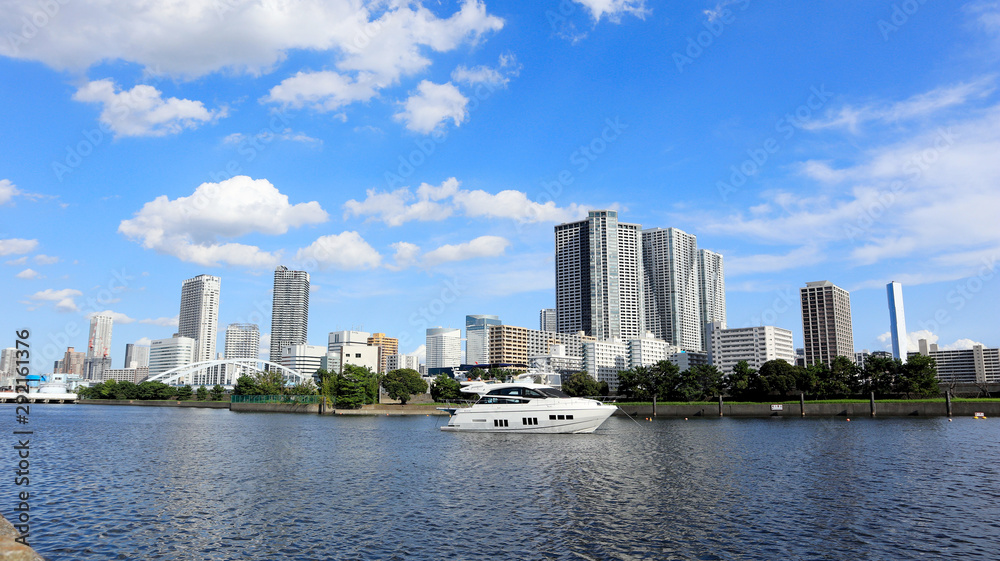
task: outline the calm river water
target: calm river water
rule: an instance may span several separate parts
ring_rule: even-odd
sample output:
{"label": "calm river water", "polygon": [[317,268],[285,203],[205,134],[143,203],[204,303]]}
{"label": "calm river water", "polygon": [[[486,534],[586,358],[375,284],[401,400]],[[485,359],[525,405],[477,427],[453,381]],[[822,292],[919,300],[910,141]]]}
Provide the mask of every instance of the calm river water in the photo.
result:
{"label": "calm river water", "polygon": [[[641,421],[614,417],[593,435],[497,435],[442,433],[442,417],[321,417],[313,415],[234,413],[224,410],[68,405],[32,405],[31,544],[49,560],[399,560],[790,559],[997,559],[1000,518],[1000,421],[961,419],[709,419]],[[0,505],[10,518],[16,488],[7,483]],[[11,472],[16,461],[12,435],[3,460]],[[0,413],[13,419],[13,405],[0,407]]]}

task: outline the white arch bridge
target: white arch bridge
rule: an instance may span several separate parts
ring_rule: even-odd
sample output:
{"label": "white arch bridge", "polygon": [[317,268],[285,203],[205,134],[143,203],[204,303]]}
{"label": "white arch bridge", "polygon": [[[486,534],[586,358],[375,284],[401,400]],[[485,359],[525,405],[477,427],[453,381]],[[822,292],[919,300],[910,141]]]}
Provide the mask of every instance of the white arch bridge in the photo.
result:
{"label": "white arch bridge", "polygon": [[257,359],[222,359],[197,362],[171,369],[148,378],[147,381],[157,381],[171,385],[189,384],[193,386],[211,386],[217,384],[225,386],[234,386],[239,376],[263,370],[267,367],[271,367],[283,373],[287,382],[293,384],[302,383],[308,380],[312,380],[312,375],[304,374],[273,362]]}

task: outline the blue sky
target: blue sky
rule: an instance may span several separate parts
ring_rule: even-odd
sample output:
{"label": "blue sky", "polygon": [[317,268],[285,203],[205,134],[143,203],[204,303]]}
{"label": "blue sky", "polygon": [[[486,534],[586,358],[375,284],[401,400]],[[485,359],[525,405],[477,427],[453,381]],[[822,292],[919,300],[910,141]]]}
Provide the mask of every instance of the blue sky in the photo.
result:
{"label": "blue sky", "polygon": [[536,327],[539,308],[554,306],[553,227],[596,208],[617,208],[623,221],[683,229],[725,256],[729,326],[771,324],[791,329],[801,345],[798,288],[808,281],[828,279],[851,292],[856,349],[888,349],[887,281],[903,282],[908,331],[946,346],[997,345],[1000,182],[1000,5],[996,2],[849,1],[834,3],[580,1],[506,2],[194,2],[156,3],[8,1],[0,14],[0,154],[0,277],[8,302],[0,322],[7,333],[30,327],[37,369],[48,370],[67,345],[85,348],[88,313],[114,313],[113,361],[121,366],[126,343],[170,336],[175,331],[182,280],[204,273],[222,277],[219,349],[226,323],[252,321],[269,333],[271,272],[277,263],[311,271],[310,343],[324,345],[331,330],[360,328],[400,337],[403,352],[420,351],[425,326],[462,326],[466,314],[493,313],[509,324]]}

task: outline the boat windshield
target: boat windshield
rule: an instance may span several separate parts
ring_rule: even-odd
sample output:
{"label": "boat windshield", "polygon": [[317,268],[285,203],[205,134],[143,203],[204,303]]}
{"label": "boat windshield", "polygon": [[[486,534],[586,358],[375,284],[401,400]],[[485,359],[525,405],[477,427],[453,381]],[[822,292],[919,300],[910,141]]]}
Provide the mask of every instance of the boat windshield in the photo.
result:
{"label": "boat windshield", "polygon": [[552,388],[538,388],[537,392],[538,391],[545,395],[546,397],[557,398],[565,398],[572,397],[567,394],[559,390]]}

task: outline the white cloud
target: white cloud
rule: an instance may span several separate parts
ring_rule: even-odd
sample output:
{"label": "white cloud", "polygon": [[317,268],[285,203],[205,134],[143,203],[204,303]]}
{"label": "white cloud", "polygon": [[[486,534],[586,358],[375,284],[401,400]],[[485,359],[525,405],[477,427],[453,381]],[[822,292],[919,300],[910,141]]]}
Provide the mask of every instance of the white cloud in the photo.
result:
{"label": "white cloud", "polygon": [[458,67],[451,73],[451,79],[455,82],[469,85],[484,84],[494,87],[506,87],[512,77],[518,76],[522,66],[516,62],[516,58],[511,54],[500,55],[498,67],[478,66],[470,68],[463,66]]}
{"label": "white cloud", "polygon": [[93,318],[95,316],[107,316],[111,317],[114,324],[129,324],[137,321],[123,313],[117,312],[110,310],[106,310],[101,312],[94,312],[84,315],[88,320]]}
{"label": "white cloud", "polygon": [[365,201],[350,200],[345,203],[345,216],[365,216],[372,220],[379,220],[390,226],[398,226],[411,220],[436,221],[443,220],[458,211],[470,217],[506,218],[522,223],[550,222],[559,223],[576,220],[587,215],[587,207],[573,203],[566,207],[559,207],[552,201],[540,203],[529,200],[526,194],[520,191],[506,190],[493,194],[480,190],[469,191],[460,189],[460,181],[451,177],[438,186],[422,183],[414,194],[407,187],[390,192],[380,192],[374,189],[368,190]]}
{"label": "white cloud", "polygon": [[273,132],[270,130],[266,130],[254,135],[250,135],[242,133],[232,133],[223,138],[223,144],[233,144],[238,145],[257,140],[264,142],[270,142],[274,140],[281,140],[306,143],[320,146],[324,143],[321,139],[313,138],[302,132],[294,132],[291,128],[287,128],[279,132]]}
{"label": "white cloud", "polygon": [[459,126],[467,117],[468,113],[466,109],[469,100],[452,83],[436,84],[427,80],[423,80],[418,84],[417,93],[413,94],[404,102],[402,111],[394,115],[394,119],[405,123],[407,129],[427,135],[442,126],[450,118],[455,126]]}
{"label": "white cloud", "polygon": [[115,84],[110,78],[90,82],[79,89],[73,96],[73,100],[103,104],[99,120],[113,131],[116,137],[143,136],[162,136],[179,133],[186,128],[193,129],[204,123],[226,116],[226,108],[208,111],[200,101],[174,98],[163,100],[161,92],[154,87],[146,85],[137,85],[130,90],[118,92]]}
{"label": "white cloud", "polygon": [[804,123],[803,127],[808,130],[813,130],[843,127],[854,133],[858,132],[861,125],[871,122],[894,123],[928,116],[945,109],[965,104],[969,100],[985,97],[995,90],[993,77],[988,77],[977,80],[952,86],[942,87],[916,95],[899,102],[887,104],[874,104],[861,107],[844,106],[835,113],[828,114],[825,119]]}
{"label": "white cloud", "polygon": [[[0,239],[0,256],[16,254],[24,254],[32,251],[38,246],[38,241],[33,239],[10,238],[8,239]],[[23,264],[23,262],[19,259],[14,261],[8,261],[8,264]]]}
{"label": "white cloud", "polygon": [[651,12],[646,7],[645,0],[573,0],[577,3],[583,6],[589,10],[595,22],[599,22],[601,18],[606,16],[611,22],[619,22],[622,15],[629,14],[642,19]]}
{"label": "white cloud", "polygon": [[34,279],[39,277],[39,273],[32,269],[28,268],[16,274],[16,278],[23,279]]}
{"label": "white cloud", "polygon": [[151,343],[151,339],[147,337],[142,337],[134,342],[134,345],[141,346],[149,346]]}
{"label": "white cloud", "polygon": [[509,241],[502,237],[488,235],[476,238],[468,242],[454,245],[447,244],[424,254],[422,261],[425,266],[430,267],[447,262],[462,261],[482,257],[495,257],[503,254],[507,248],[511,245]]}
{"label": "white cloud", "polygon": [[725,18],[728,6],[736,4],[741,4],[741,9],[745,9],[749,4],[750,0],[721,0],[714,8],[706,10],[703,12],[706,16],[709,22],[713,22],[720,18]]}
{"label": "white cloud", "polygon": [[394,256],[394,264],[386,265],[388,269],[396,271],[404,269],[417,264],[420,251],[419,246],[408,242],[398,242],[391,245],[395,251]]}
{"label": "white cloud", "polygon": [[34,260],[37,264],[42,265],[49,265],[57,263],[60,261],[59,257],[42,254],[34,255]]}
{"label": "white cloud", "polygon": [[73,289],[62,289],[60,290],[50,289],[37,292],[28,298],[37,302],[53,302],[56,311],[65,312],[75,312],[79,310],[74,298],[82,295],[81,291]]}
{"label": "white cloud", "polygon": [[179,324],[179,316],[175,316],[171,317],[163,317],[152,319],[143,319],[139,320],[139,324],[146,324],[158,326],[169,327],[177,327]]}
{"label": "white cloud", "polygon": [[146,248],[177,257],[184,261],[210,266],[220,263],[251,267],[270,267],[277,263],[280,255],[263,251],[255,246],[233,243],[218,243],[218,238],[234,238],[255,232],[271,235],[285,234],[290,228],[325,222],[329,217],[316,201],[291,205],[286,196],[265,179],[254,180],[246,176],[238,176],[218,183],[205,183],[199,186],[191,196],[171,200],[163,195],[145,204],[135,217],[121,222],[118,231],[133,240],[138,241]]}
{"label": "white cloud", "polygon": [[770,254],[761,254],[746,256],[734,256],[725,258],[725,271],[727,275],[738,276],[746,274],[777,272],[810,265],[821,262],[824,258],[822,252],[815,246],[804,246],[793,249],[786,253],[778,255]]}
{"label": "white cloud", "polygon": [[2,179],[0,182],[0,205],[5,204],[11,200],[17,195],[22,194],[10,180],[6,179]]}
{"label": "white cloud", "polygon": [[986,349],[986,346],[979,342],[967,338],[963,338],[957,340],[953,343],[939,347],[940,350],[971,350],[975,346],[982,346]]}
{"label": "white cloud", "polygon": [[[332,52],[342,70],[368,71],[389,77],[421,70],[431,63],[420,51],[425,47],[437,52],[449,51],[466,41],[476,42],[485,33],[501,29],[504,21],[487,13],[484,5],[477,0],[467,0],[449,18],[440,18],[418,3],[310,0],[288,3],[262,0],[211,2],[180,0],[172,2],[144,2],[140,0],[124,0],[117,2],[60,2],[58,14],[30,40],[17,45],[7,40],[0,42],[0,55],[39,61],[57,69],[81,71],[102,62],[121,60],[143,65],[148,73],[193,78],[221,70],[254,75],[270,72],[292,50]],[[29,21],[40,10],[36,0],[11,0],[0,24],[0,36],[20,35],[24,17]]]}
{"label": "white cloud", "polygon": [[350,231],[334,235],[328,235],[319,238],[309,246],[298,250],[294,259],[300,262],[315,262],[321,269],[332,268],[344,270],[360,270],[373,268],[379,266],[382,256],[355,231]]}
{"label": "white cloud", "polygon": [[421,344],[415,349],[409,353],[405,353],[417,357],[419,363],[426,364],[426,344]]}
{"label": "white cloud", "polygon": [[385,85],[377,82],[371,73],[360,73],[356,79],[333,71],[306,72],[301,71],[272,88],[260,101],[280,104],[286,107],[298,108],[307,107],[320,112],[332,111],[357,101],[366,102],[376,96],[378,90]]}

